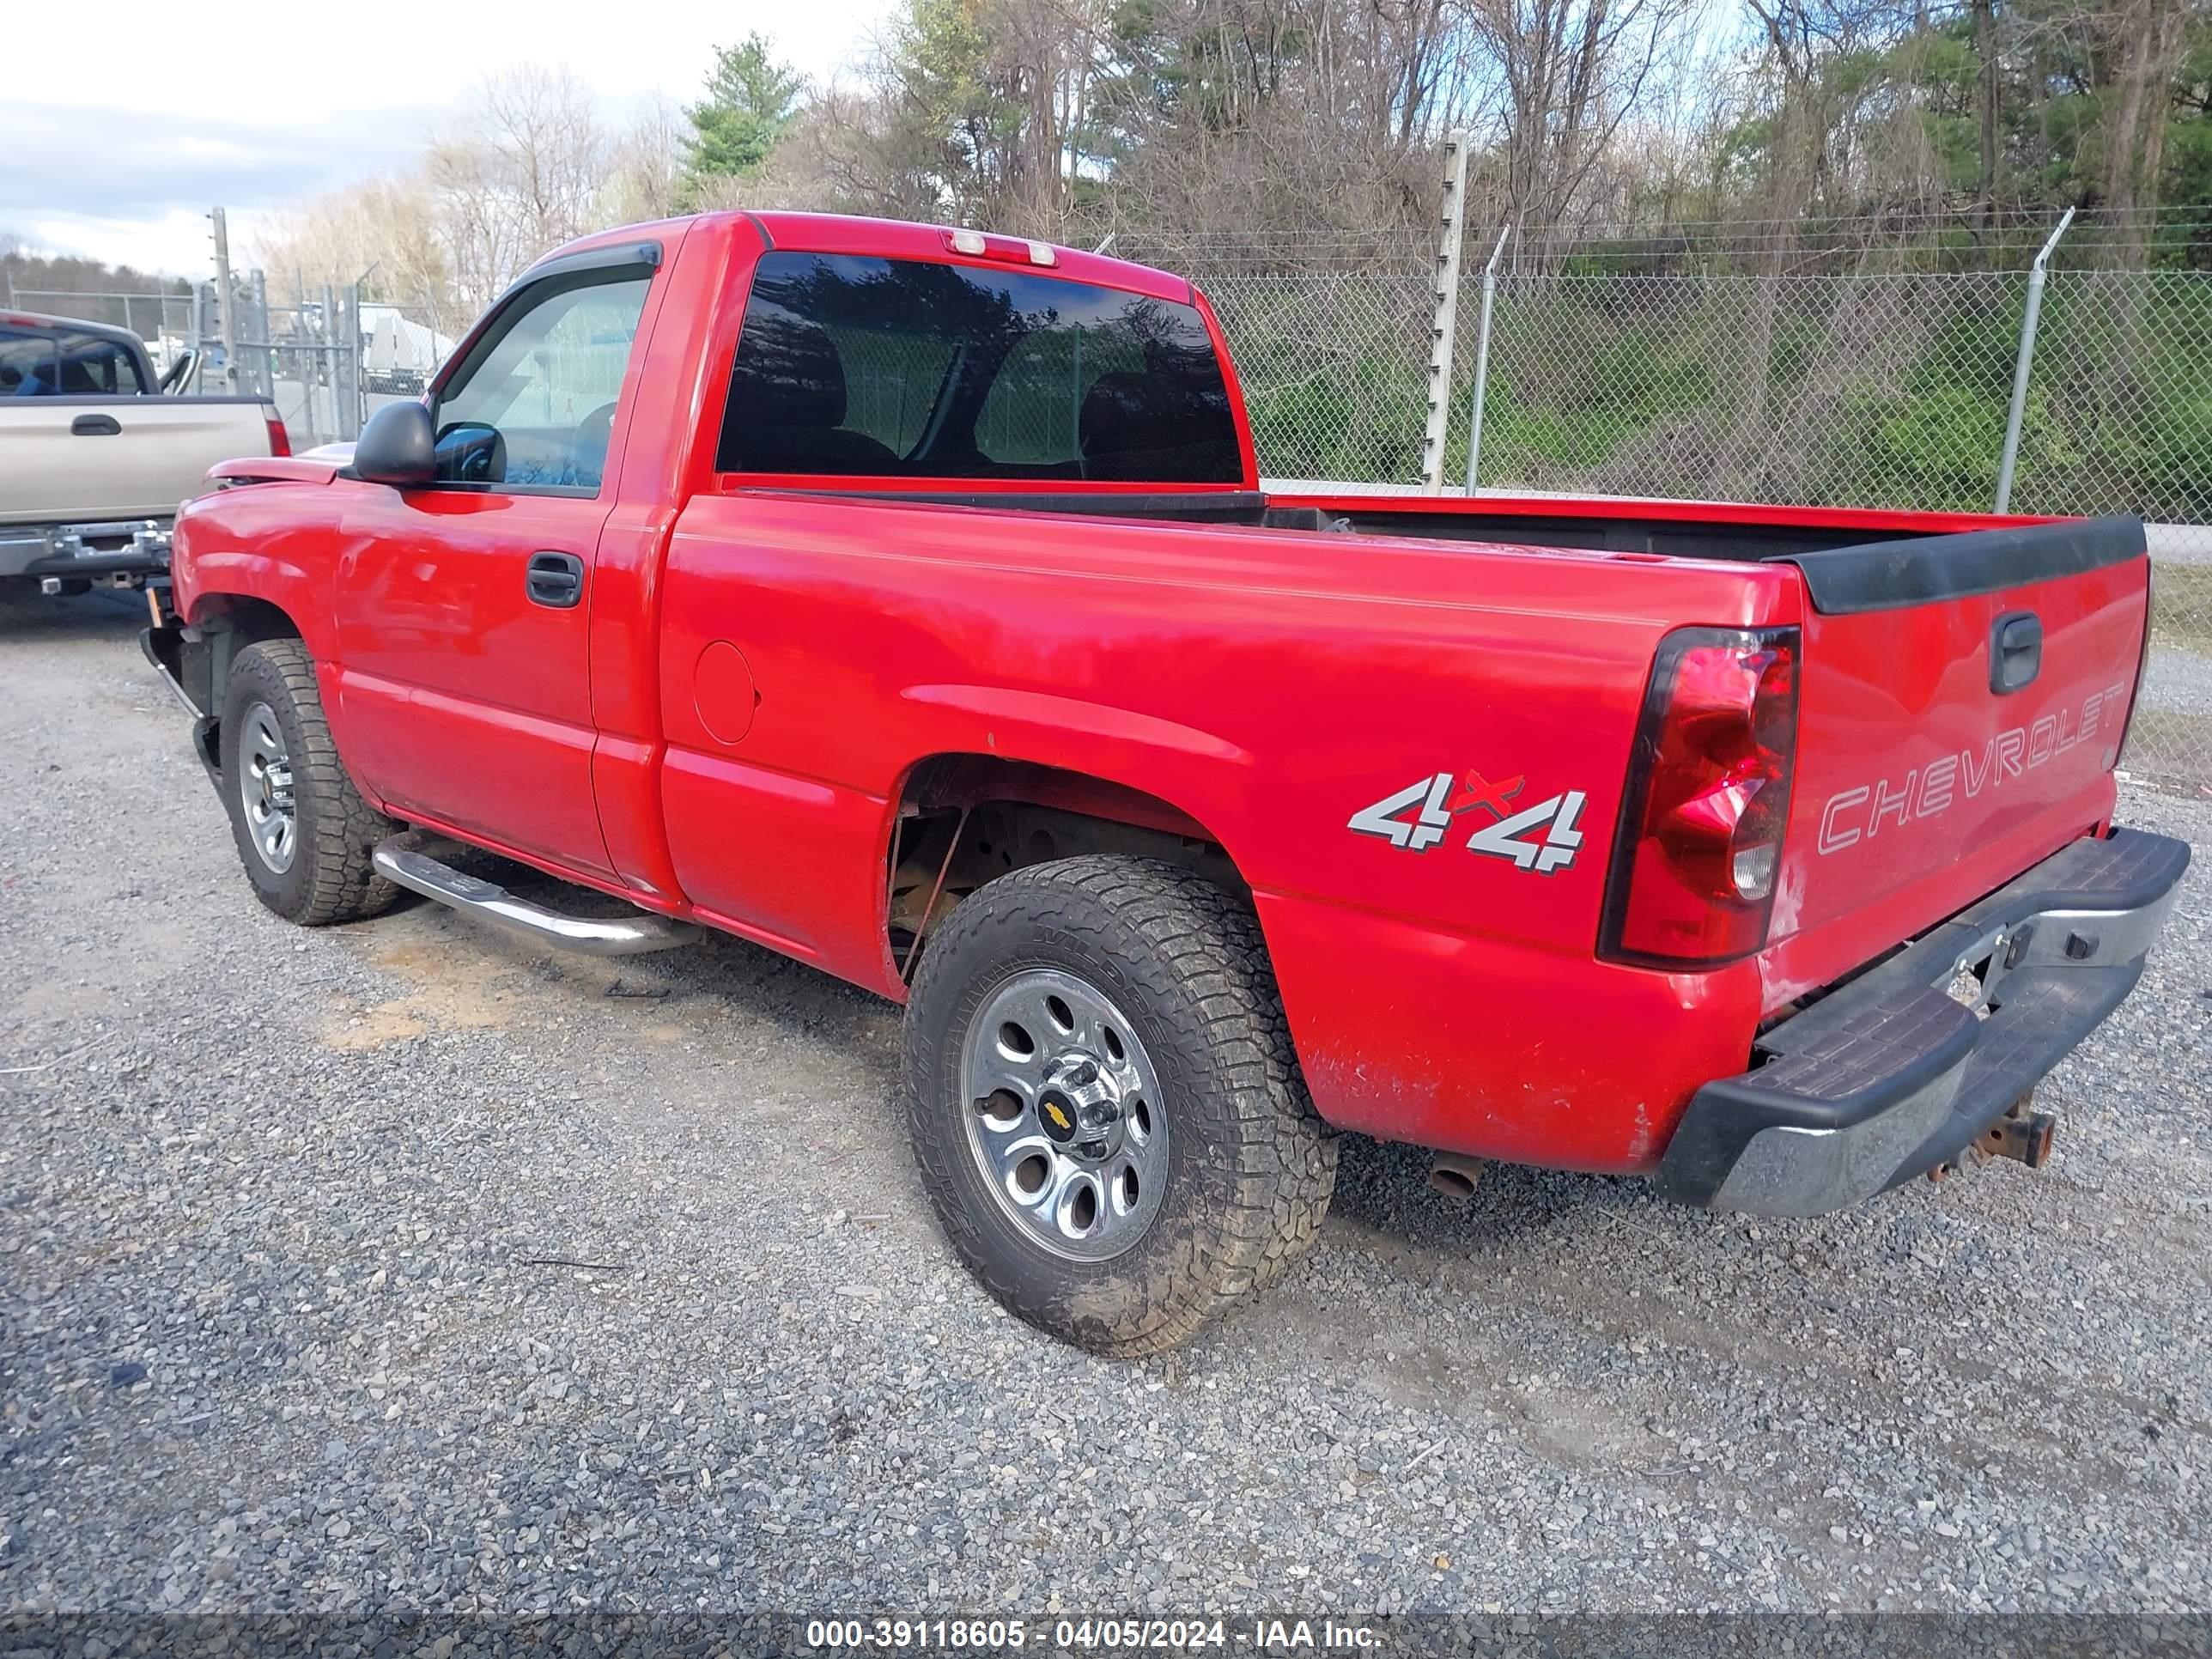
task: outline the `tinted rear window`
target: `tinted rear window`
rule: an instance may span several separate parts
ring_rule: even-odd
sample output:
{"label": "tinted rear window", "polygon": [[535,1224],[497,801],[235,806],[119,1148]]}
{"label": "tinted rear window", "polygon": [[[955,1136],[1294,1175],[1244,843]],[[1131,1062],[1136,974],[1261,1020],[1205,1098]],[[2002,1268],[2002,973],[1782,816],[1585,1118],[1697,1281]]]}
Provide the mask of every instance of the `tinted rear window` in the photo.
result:
{"label": "tinted rear window", "polygon": [[53,336],[0,326],[0,397],[58,395],[60,389],[58,349]]}
{"label": "tinted rear window", "polygon": [[99,336],[64,332],[59,337],[62,391],[66,394],[140,394],[146,390],[140,379],[135,356],[127,345]]}
{"label": "tinted rear window", "polygon": [[0,397],[137,394],[146,392],[134,355],[127,346],[102,337],[66,331],[55,333],[0,326]]}
{"label": "tinted rear window", "polygon": [[1203,319],[1194,307],[1036,273],[866,257],[775,252],[761,259],[743,321],[717,458],[720,471],[859,476],[1237,483],[1242,465],[1226,386]]}

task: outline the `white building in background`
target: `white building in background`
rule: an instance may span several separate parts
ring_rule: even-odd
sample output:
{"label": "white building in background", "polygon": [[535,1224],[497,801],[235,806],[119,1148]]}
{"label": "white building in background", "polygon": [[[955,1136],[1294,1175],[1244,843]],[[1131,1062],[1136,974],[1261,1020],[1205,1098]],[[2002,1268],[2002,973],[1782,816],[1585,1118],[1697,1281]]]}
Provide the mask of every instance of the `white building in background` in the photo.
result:
{"label": "white building in background", "polygon": [[410,395],[422,392],[433,374],[452,351],[456,342],[426,325],[407,319],[396,306],[365,302],[358,308],[363,345],[363,378],[367,391]]}

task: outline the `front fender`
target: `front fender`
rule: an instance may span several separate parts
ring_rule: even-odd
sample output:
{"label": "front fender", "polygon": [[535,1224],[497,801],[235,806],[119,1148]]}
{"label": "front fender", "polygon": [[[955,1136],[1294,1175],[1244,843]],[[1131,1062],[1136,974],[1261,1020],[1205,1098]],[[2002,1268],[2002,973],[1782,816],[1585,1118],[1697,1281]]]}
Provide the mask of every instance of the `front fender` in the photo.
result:
{"label": "front fender", "polygon": [[279,612],[319,662],[334,659],[337,648],[331,577],[336,526],[329,521],[328,495],[313,485],[272,483],[233,488],[188,503],[178,519],[172,568],[173,603],[179,615],[195,627],[218,623],[226,612],[253,605],[269,605]]}

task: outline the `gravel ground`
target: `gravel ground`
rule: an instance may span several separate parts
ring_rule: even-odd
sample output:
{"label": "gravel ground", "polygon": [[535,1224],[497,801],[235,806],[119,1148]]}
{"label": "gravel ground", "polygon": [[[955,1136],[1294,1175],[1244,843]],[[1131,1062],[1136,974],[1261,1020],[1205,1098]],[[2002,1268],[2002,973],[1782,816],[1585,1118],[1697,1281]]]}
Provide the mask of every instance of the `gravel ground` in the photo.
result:
{"label": "gravel ground", "polygon": [[2172,641],[2160,640],[2155,643],[2146,668],[2143,695],[2146,708],[2163,708],[2212,714],[2212,654]]}
{"label": "gravel ground", "polygon": [[2130,773],[2167,793],[2212,804],[2212,655],[2170,641],[2154,641],[2142,687],[2140,705],[2124,764]]}
{"label": "gravel ground", "polygon": [[[2002,1166],[1815,1223],[1750,1223],[1664,1207],[1638,1183],[1498,1169],[1461,1211],[1427,1193],[1419,1154],[1355,1140],[1319,1248],[1267,1297],[1183,1352],[1133,1366],[1091,1360],[1002,1317],[949,1259],[914,1182],[893,1106],[896,1019],[887,1006],[735,941],[618,966],[550,958],[422,906],[349,930],[301,934],[253,904],[175,709],[135,651],[136,609],[98,599],[0,616],[0,1607],[202,1610],[698,1608],[1181,1611],[1193,1607],[2179,1610],[2212,1607],[2212,1392],[2206,1288],[2212,1231],[2212,858],[2201,859],[2142,991],[2044,1090],[2064,1122],[2051,1170]],[[2212,848],[2212,807],[2141,795],[2127,816]]]}

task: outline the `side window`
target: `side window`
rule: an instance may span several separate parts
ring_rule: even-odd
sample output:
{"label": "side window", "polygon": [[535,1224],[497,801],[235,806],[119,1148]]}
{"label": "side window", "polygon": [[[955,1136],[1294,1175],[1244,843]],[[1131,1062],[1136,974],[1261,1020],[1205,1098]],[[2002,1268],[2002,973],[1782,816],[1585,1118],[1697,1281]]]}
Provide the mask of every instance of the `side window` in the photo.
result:
{"label": "side window", "polygon": [[471,351],[435,404],[437,476],[441,482],[596,489],[601,486],[614,415],[651,279],[650,269],[627,268],[550,279],[520,301]]}
{"label": "side window", "polygon": [[114,341],[94,335],[64,333],[58,338],[61,390],[66,395],[137,395],[145,392],[133,354],[125,346]]}
{"label": "side window", "polygon": [[60,370],[58,352],[55,338],[50,335],[0,327],[0,397],[57,396],[60,389]]}

